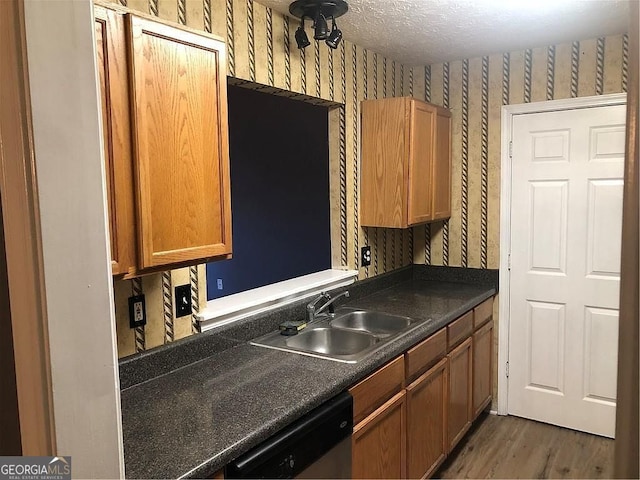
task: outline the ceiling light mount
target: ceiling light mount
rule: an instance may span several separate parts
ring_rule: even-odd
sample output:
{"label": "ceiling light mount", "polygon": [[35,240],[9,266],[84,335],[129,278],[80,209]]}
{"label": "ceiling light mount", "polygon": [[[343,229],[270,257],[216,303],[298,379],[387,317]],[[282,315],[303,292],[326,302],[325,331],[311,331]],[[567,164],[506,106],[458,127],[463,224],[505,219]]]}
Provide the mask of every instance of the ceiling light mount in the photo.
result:
{"label": "ceiling light mount", "polygon": [[[309,19],[313,21],[314,35],[314,40],[324,40],[330,48],[336,49],[342,38],[342,33],[338,28],[335,19],[345,14],[348,10],[348,5],[345,0],[297,0],[289,5],[289,12],[294,16],[301,19],[301,24],[296,33],[296,40],[299,50],[307,47],[310,43],[304,31],[304,23],[305,19]],[[329,32],[327,20],[332,19],[332,27]]]}
{"label": "ceiling light mount", "polygon": [[343,0],[297,0],[289,5],[289,12],[294,16],[298,18],[307,18],[315,20],[317,13],[321,13],[325,19],[332,18],[338,18],[343,15],[348,11],[348,4]]}

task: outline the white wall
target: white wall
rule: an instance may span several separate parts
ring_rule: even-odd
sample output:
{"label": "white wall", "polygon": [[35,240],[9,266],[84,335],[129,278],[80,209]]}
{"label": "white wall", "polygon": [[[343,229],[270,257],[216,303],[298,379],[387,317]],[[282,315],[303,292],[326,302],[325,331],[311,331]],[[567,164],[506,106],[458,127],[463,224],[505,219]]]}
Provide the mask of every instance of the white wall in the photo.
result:
{"label": "white wall", "polygon": [[72,455],[73,476],[81,478],[115,478],[124,476],[121,418],[112,285],[110,270],[98,94],[96,76],[92,4],[90,0],[58,1],[25,0],[25,18],[37,175],[39,194],[52,370],[54,409],[58,455]]}

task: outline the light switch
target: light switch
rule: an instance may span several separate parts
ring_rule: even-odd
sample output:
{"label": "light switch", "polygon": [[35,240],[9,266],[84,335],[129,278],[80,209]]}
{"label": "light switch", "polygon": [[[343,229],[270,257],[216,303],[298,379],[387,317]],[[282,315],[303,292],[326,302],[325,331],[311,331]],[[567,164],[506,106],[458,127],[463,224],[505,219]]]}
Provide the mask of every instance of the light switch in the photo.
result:
{"label": "light switch", "polygon": [[191,289],[189,284],[185,285],[177,286],[175,288],[175,305],[176,317],[180,317],[192,314],[191,293]]}

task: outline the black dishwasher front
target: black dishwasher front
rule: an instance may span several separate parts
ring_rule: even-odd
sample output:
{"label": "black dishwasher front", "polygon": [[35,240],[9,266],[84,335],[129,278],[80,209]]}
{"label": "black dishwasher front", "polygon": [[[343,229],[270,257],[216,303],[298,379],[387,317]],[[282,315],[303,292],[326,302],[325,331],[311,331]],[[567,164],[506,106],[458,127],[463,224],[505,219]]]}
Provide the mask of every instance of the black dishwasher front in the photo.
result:
{"label": "black dishwasher front", "polygon": [[271,437],[256,447],[232,462],[225,468],[225,478],[351,478],[351,435],[353,431],[353,400],[349,392],[343,392]]}

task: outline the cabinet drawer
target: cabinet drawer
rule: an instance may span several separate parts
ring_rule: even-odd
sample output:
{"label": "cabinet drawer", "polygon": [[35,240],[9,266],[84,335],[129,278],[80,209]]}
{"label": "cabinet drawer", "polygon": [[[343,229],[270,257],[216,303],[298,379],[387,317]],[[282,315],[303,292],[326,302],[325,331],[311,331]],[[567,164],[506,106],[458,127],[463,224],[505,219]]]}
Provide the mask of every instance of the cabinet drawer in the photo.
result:
{"label": "cabinet drawer", "polygon": [[465,314],[447,326],[447,334],[448,338],[447,342],[448,346],[448,350],[450,350],[470,336],[473,330],[473,311],[470,311]]}
{"label": "cabinet drawer", "polygon": [[405,357],[406,377],[407,381],[414,378],[426,370],[446,355],[447,344],[446,337],[446,328],[443,328],[428,338],[407,351]]}
{"label": "cabinet drawer", "polygon": [[404,366],[404,356],[400,356],[375,372],[350,389],[349,392],[353,396],[354,424],[358,423],[396,393],[403,388],[405,371]]}
{"label": "cabinet drawer", "polygon": [[474,308],[474,330],[478,329],[481,326],[485,323],[492,317],[493,311],[493,296]]}

